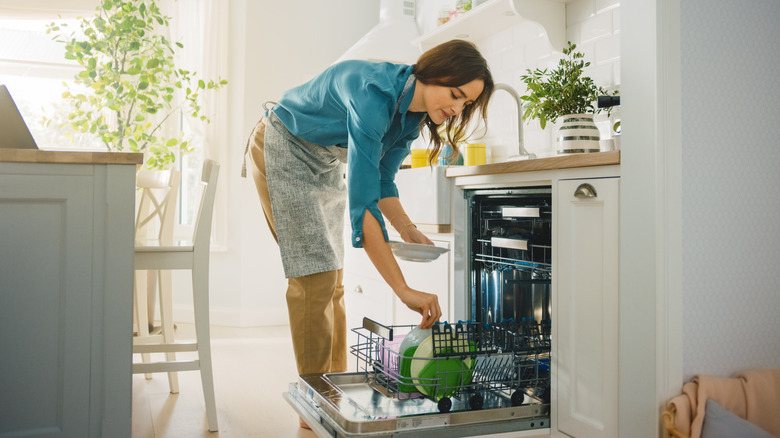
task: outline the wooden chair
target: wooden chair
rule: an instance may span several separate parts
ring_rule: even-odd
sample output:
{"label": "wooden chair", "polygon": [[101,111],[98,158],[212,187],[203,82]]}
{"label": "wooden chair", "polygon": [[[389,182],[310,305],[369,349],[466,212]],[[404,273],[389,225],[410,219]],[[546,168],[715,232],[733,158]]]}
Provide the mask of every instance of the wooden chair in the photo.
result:
{"label": "wooden chair", "polygon": [[169,342],[152,338],[142,339],[136,338],[133,348],[133,354],[158,353],[197,352],[198,358],[193,360],[167,360],[162,362],[142,363],[134,363],[132,370],[133,374],[199,370],[204,394],[209,431],[218,431],[211,356],[209,320],[209,261],[211,228],[214,202],[219,164],[211,160],[206,160],[203,165],[201,181],[202,193],[194,230],[193,240],[189,242],[176,242],[170,246],[153,243],[137,242],[135,249],[135,270],[158,270],[189,269],[192,273],[192,284],[196,338],[195,342]]}
{"label": "wooden chair", "polygon": [[[142,170],[137,173],[136,185],[140,190],[140,197],[135,225],[135,240],[147,245],[153,242],[159,245],[171,245],[173,241],[173,230],[181,173],[175,169],[166,171]],[[158,341],[162,338],[169,343],[174,341],[174,328],[172,312],[172,287],[171,272],[166,270],[136,270],[134,286],[134,303],[137,329],[134,343]],[[160,332],[152,336],[156,297],[159,302],[161,322]],[[176,373],[169,373],[169,382],[171,393],[178,393],[178,379]],[[150,354],[143,354],[143,362],[150,363]],[[168,353],[168,360],[175,360],[175,353]],[[147,379],[151,379],[153,374],[147,374]]]}

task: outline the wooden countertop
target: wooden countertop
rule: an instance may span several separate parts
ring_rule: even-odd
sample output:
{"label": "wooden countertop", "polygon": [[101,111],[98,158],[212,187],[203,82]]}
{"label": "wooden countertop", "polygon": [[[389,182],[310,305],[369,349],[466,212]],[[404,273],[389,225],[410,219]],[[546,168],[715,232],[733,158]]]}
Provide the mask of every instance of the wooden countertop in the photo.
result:
{"label": "wooden countertop", "polygon": [[83,164],[143,164],[143,153],[112,152],[93,152],[71,151],[37,150],[33,149],[0,149],[0,162],[35,163],[60,163]]}
{"label": "wooden countertop", "polygon": [[563,169],[568,168],[587,167],[620,164],[620,151],[575,154],[529,160],[516,161],[470,166],[452,166],[447,169],[445,175],[451,177],[503,174],[511,173]]}

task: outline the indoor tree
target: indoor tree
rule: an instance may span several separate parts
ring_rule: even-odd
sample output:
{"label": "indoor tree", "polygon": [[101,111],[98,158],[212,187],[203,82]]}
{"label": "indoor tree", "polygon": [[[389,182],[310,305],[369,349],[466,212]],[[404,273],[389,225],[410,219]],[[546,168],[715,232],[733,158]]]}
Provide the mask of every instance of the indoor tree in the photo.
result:
{"label": "indoor tree", "polygon": [[183,153],[191,151],[191,143],[180,133],[173,136],[165,134],[163,126],[171,117],[176,118],[181,112],[201,122],[208,123],[208,117],[202,114],[199,99],[206,92],[215,92],[228,83],[225,79],[205,80],[197,77],[197,73],[177,67],[174,61],[174,47],[183,48],[180,42],[171,43],[160,30],[169,26],[170,17],[165,16],[158,6],[156,0],[102,0],[93,16],[79,19],[80,32],[65,33],[66,24],[50,23],[47,27],[47,33],[53,33],[55,40],[65,44],[65,59],[75,60],[82,68],[75,78],[78,89],[67,87],[62,96],[69,110],[67,118],[60,126],[78,132],[95,134],[110,151],[144,152],[147,167],[161,169],[169,167],[175,159],[177,149]]}

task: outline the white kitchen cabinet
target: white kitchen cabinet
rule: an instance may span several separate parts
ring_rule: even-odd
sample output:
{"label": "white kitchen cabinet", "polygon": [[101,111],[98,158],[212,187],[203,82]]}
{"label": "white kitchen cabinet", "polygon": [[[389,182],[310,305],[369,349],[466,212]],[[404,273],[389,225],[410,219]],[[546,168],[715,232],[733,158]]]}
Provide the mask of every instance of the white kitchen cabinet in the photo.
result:
{"label": "white kitchen cabinet", "polygon": [[89,160],[106,160],[112,154],[61,153],[72,162],[20,162],[16,160],[59,160],[51,152],[37,151],[0,153],[0,355],[0,436],[51,437],[131,437],[131,367],[134,195],[136,163],[127,160],[135,155],[140,164],[141,154],[121,154],[121,163],[94,163]]}
{"label": "white kitchen cabinet", "polygon": [[[345,297],[347,332],[347,347],[355,346],[357,342],[357,335],[351,330],[361,326],[364,316],[384,325],[389,325],[391,321],[392,291],[378,276],[364,275],[365,271],[357,269],[352,269],[350,265],[345,264],[343,282],[345,289]],[[354,363],[354,356],[348,356],[348,363],[351,367]]]}
{"label": "white kitchen cabinet", "polygon": [[553,306],[555,314],[553,321],[553,360],[554,422],[553,435],[581,438],[617,437],[618,417],[618,347],[619,233],[619,178],[562,179],[557,183],[554,215],[557,221],[554,248]]}

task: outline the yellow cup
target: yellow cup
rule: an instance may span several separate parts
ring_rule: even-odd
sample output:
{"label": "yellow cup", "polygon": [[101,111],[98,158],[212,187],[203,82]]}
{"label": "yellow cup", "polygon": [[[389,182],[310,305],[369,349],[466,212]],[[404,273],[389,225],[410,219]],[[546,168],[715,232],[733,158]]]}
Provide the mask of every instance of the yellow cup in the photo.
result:
{"label": "yellow cup", "polygon": [[414,168],[424,167],[428,164],[427,162],[429,154],[429,151],[425,149],[411,149],[411,167]]}
{"label": "yellow cup", "polygon": [[465,162],[466,165],[481,165],[486,164],[486,145],[483,143],[470,143],[466,145]]}

